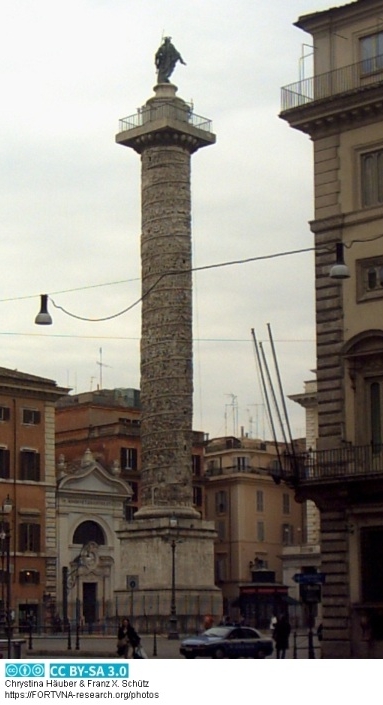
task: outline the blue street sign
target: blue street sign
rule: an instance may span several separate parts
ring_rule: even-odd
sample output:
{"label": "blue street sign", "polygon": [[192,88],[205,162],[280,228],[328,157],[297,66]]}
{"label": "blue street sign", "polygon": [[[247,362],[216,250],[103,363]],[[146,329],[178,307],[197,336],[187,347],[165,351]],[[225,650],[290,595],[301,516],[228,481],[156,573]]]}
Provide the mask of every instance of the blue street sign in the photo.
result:
{"label": "blue street sign", "polygon": [[293,576],[294,583],[303,584],[321,584],[325,583],[325,573],[314,573],[312,574],[298,573]]}

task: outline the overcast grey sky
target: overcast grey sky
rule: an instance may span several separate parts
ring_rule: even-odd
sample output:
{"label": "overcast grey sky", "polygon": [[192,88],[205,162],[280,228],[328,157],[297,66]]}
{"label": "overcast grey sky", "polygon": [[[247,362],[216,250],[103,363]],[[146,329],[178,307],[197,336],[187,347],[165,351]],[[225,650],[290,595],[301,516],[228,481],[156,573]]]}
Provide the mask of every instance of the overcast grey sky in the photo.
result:
{"label": "overcast grey sky", "polygon": [[[195,113],[212,119],[217,143],[192,157],[193,235],[194,267],[311,247],[313,240],[307,223],[313,216],[312,187],[312,147],[308,137],[295,131],[278,118],[280,87],[310,75],[310,45],[311,38],[292,25],[299,15],[328,8],[329,0],[134,0],[3,0],[0,47],[0,67],[2,91],[0,197],[2,220],[1,339],[0,365],[51,378],[79,392],[104,387],[139,387],[140,305],[124,315],[102,323],[79,321],[50,306],[55,325],[43,329],[34,325],[40,294],[46,292],[61,306],[78,316],[93,318],[113,315],[140,298],[140,159],[135,153],[114,143],[119,119],[135,112],[153,93],[155,81],[154,56],[164,34],[170,35],[188,65],[178,65],[172,77],[181,98],[193,102]],[[271,436],[264,420],[251,329],[259,340],[268,340],[267,323],[271,325],[285,394],[299,393],[315,367],[313,254],[305,253],[196,272],[194,278],[194,427],[215,436],[243,429],[254,437]],[[304,412],[290,401],[288,407],[294,435],[304,434]]]}

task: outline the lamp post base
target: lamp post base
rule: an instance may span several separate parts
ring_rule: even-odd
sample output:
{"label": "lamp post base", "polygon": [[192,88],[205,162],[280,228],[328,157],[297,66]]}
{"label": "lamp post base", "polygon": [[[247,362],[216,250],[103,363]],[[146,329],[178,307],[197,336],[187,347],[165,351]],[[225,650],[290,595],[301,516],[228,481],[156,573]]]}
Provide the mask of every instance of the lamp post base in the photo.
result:
{"label": "lamp post base", "polygon": [[169,620],[168,640],[179,640],[179,635],[177,627],[177,617],[172,615]]}
{"label": "lamp post base", "polygon": [[179,636],[178,632],[170,632],[169,630],[168,636],[168,640],[179,640]]}

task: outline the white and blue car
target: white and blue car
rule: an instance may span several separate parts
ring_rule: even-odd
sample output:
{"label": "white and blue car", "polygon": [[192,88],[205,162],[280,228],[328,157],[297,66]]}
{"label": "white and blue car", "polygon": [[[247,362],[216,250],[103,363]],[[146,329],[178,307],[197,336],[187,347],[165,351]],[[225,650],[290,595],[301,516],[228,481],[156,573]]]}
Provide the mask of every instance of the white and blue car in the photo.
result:
{"label": "white and blue car", "polygon": [[206,657],[215,658],[264,658],[273,654],[273,639],[264,636],[255,629],[244,626],[218,626],[209,629],[199,635],[187,638],[182,641],[180,647],[180,653],[186,658]]}

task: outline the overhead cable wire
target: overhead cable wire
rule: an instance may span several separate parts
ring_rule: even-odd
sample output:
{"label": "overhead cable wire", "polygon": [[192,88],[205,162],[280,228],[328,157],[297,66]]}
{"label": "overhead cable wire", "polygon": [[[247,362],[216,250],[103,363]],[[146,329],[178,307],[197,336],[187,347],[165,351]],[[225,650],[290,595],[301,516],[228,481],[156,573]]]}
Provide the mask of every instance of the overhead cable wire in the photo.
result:
{"label": "overhead cable wire", "polygon": [[[174,272],[170,271],[162,276],[206,270],[223,267],[249,263],[251,262],[276,258],[321,250],[326,250],[332,253],[332,246],[322,245],[318,249],[314,246],[307,248],[302,248],[289,251],[285,251],[235,260],[230,260],[218,263],[213,263],[209,265],[201,265],[201,266]],[[135,277],[130,279],[107,282],[62,290],[51,292],[51,295],[74,292],[103,287],[140,281],[140,277]],[[369,238],[355,239],[347,243],[343,243],[345,248],[350,249],[354,244],[374,241],[383,238],[383,234]],[[0,303],[5,302],[35,298],[41,294],[31,294],[27,295],[0,299]]]}
{"label": "overhead cable wire", "polygon": [[[318,249],[332,251],[332,247],[323,245],[319,248],[311,247],[299,249],[249,257],[187,268],[182,270],[170,270],[161,274],[151,287],[140,297],[127,307],[116,313],[103,317],[91,318],[74,314],[58,304],[48,295],[49,299],[56,308],[62,311],[67,315],[78,320],[90,322],[101,322],[114,319],[130,311],[143,301],[160,282],[164,278],[170,276],[177,276],[194,272],[245,264],[258,261],[263,261],[293,255],[317,251]],[[131,278],[133,279],[122,280],[91,285],[53,292],[53,294],[68,293],[125,283],[129,283],[133,281],[139,281],[139,278]],[[383,237],[383,234],[369,238],[352,240],[350,243],[344,243],[344,246],[349,249],[354,244],[367,242],[377,240]],[[34,298],[38,295],[35,294],[18,297],[11,297],[4,299],[0,299],[0,303],[5,302]]]}

